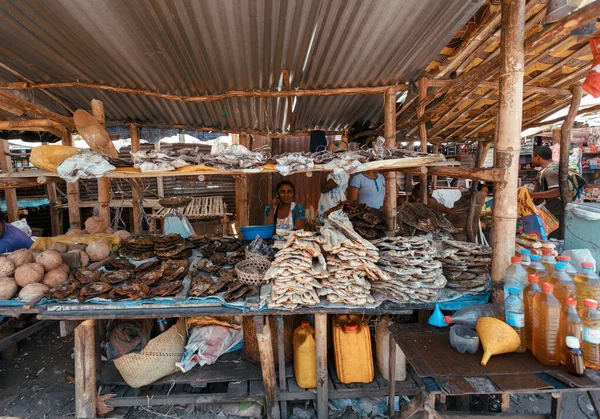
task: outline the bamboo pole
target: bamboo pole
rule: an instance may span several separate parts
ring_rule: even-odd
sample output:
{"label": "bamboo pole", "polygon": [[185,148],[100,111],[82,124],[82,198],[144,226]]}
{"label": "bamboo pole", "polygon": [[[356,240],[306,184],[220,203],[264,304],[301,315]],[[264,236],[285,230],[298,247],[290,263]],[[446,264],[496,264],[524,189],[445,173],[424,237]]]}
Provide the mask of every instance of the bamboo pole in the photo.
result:
{"label": "bamboo pole", "polygon": [[[384,96],[384,104],[385,144],[387,148],[396,148],[396,91],[392,90],[388,90]],[[389,231],[394,231],[396,228],[396,223],[397,215],[396,211],[397,203],[397,195],[396,172],[392,171],[384,174],[386,182],[385,185],[385,194],[384,205],[387,221],[387,226]]]}
{"label": "bamboo pole", "polygon": [[255,316],[254,320],[262,373],[265,393],[265,397],[267,418],[280,419],[280,414],[279,407],[277,403],[277,391],[276,382],[275,361],[273,351],[269,318],[266,316]]}
{"label": "bamboo pole", "polygon": [[[80,196],[79,182],[66,182],[67,200],[70,229],[81,229],[82,225],[81,220],[81,216],[79,204],[80,200]],[[62,145],[67,146],[73,146],[72,132],[67,132],[62,138]]]}
{"label": "bamboo pole", "polygon": [[[105,220],[106,224],[109,226],[111,225],[110,208],[110,179],[103,177],[97,180],[98,188],[98,215]],[[105,126],[105,113],[103,105],[101,101],[94,99],[91,102],[92,114],[99,122],[104,129]]]}
{"label": "bamboo pole", "polygon": [[[132,196],[133,228],[134,234],[141,234],[142,230],[142,218],[143,196],[142,188],[138,179],[132,179]],[[140,147],[140,137],[139,128],[134,124],[130,124],[131,152],[138,152]]]}
{"label": "bamboo pole", "polygon": [[75,374],[75,416],[79,418],[96,418],[96,355],[95,332],[95,320],[86,320],[74,329],[74,350],[75,358],[74,362]]}
{"label": "bamboo pole", "polygon": [[493,295],[494,301],[503,301],[503,280],[504,272],[509,264],[510,256],[514,255],[517,209],[518,158],[521,146],[520,139],[521,132],[524,67],[524,24],[525,0],[503,0],[502,7],[501,54],[500,63],[500,89],[497,137],[495,147],[495,168],[505,169],[504,181],[495,183],[495,203],[493,223],[493,256],[492,263]]}
{"label": "bamboo pole", "polygon": [[583,90],[581,86],[575,86],[572,90],[573,94],[570,108],[561,129],[560,136],[560,149],[559,172],[559,178],[560,196],[563,208],[563,219],[559,221],[559,227],[560,237],[564,238],[565,222],[564,211],[568,203],[571,202],[571,195],[569,189],[569,183],[568,172],[570,148],[572,130],[582,98]]}
{"label": "bamboo pole", "polygon": [[328,419],[328,378],[327,355],[327,331],[328,323],[327,314],[323,313],[314,314],[315,322],[316,361],[317,379],[317,407],[318,419]]}
{"label": "bamboo pole", "polygon": [[[289,127],[289,131],[294,131],[295,123],[294,124],[293,106],[293,102],[294,98],[291,96],[287,98],[287,110]],[[289,70],[284,68],[283,72],[283,76],[284,88],[288,91],[292,91],[291,87]]]}
{"label": "bamboo pole", "polygon": [[[424,77],[418,80],[419,94],[419,103],[417,109],[417,117],[421,117],[425,112],[426,105],[425,100],[427,96],[428,82],[427,78]],[[420,180],[421,202],[426,205],[428,198],[427,174],[420,174]],[[424,122],[418,125],[422,152],[427,152],[427,130]]]}
{"label": "bamboo pole", "polygon": [[[51,235],[54,237],[61,234],[60,215],[57,206],[58,201],[57,194],[56,183],[50,182],[46,184],[46,191],[48,198],[50,206],[51,231]],[[43,145],[47,145],[47,143],[42,143]]]}
{"label": "bamboo pole", "polygon": [[454,178],[469,179],[488,182],[501,182],[504,180],[505,170],[504,168],[495,168],[487,169],[475,167],[476,168],[448,167],[428,167],[428,174],[432,175],[454,177]]}
{"label": "bamboo pole", "polygon": [[[19,220],[18,205],[17,194],[15,188],[5,188],[4,191],[7,209],[7,214],[8,222],[13,222]],[[3,153],[0,159],[2,173],[13,173],[12,160],[10,155],[10,151],[9,144],[8,140],[2,140],[2,149]]]}

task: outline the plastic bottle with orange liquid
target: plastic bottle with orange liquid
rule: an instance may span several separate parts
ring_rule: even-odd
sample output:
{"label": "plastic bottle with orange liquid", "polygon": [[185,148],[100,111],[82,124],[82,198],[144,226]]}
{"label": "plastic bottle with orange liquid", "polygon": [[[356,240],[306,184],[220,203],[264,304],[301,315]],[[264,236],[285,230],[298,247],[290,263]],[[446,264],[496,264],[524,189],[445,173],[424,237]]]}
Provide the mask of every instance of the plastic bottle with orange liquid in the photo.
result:
{"label": "plastic bottle with orange liquid", "polygon": [[577,294],[577,288],[572,278],[566,271],[566,265],[558,263],[560,264],[555,264],[554,268],[555,270],[548,282],[552,284],[554,288],[553,293],[560,303],[564,305],[566,298],[576,298]]}
{"label": "plastic bottle with orange liquid", "polygon": [[591,262],[582,262],[582,269],[576,276],[574,280],[577,285],[577,292],[578,308],[580,312],[580,315],[583,315],[584,303],[584,299],[591,299],[596,301],[600,301],[600,277],[594,272],[594,264]]}
{"label": "plastic bottle with orange liquid", "polygon": [[571,256],[562,255],[558,257],[559,263],[564,264],[566,267],[566,272],[573,278],[577,275],[578,271],[577,270],[571,263]]}
{"label": "plastic bottle with orange liquid", "polygon": [[561,364],[565,364],[566,357],[568,350],[566,347],[566,336],[573,336],[580,340],[582,339],[583,327],[582,321],[577,311],[577,299],[573,298],[567,298],[563,307],[561,314],[559,340],[559,345],[558,345],[561,356]]}
{"label": "plastic bottle with orange liquid", "polygon": [[554,271],[554,265],[556,264],[556,260],[554,256],[553,257],[553,253],[552,249],[548,249],[544,248],[543,250],[542,248],[542,253],[541,262],[546,269],[549,275],[551,275]]}
{"label": "plastic bottle with orange liquid", "polygon": [[600,369],[600,314],[598,311],[598,305],[597,301],[589,299],[584,300],[584,314],[582,318],[583,326],[583,338],[581,344],[581,348],[583,352],[585,364],[586,368]]}
{"label": "plastic bottle with orange liquid", "polygon": [[532,348],[533,355],[542,364],[550,366],[555,366],[560,364],[560,354],[558,351],[557,344],[560,327],[560,321],[561,305],[554,295],[552,284],[544,283],[542,286],[542,292],[537,294],[534,298]]}
{"label": "plastic bottle with orange liquid", "polygon": [[524,300],[523,298],[525,317],[525,345],[527,349],[531,349],[533,326],[533,299],[537,294],[541,292],[541,288],[539,284],[539,279],[538,275],[534,274],[530,274],[528,277],[528,284],[524,290]]}
{"label": "plastic bottle with orange liquid", "polygon": [[549,275],[549,274],[545,267],[541,262],[541,256],[537,255],[531,255],[530,260],[531,258],[531,264],[525,268],[529,274],[534,274],[538,275],[539,279],[541,280]]}
{"label": "plastic bottle with orange liquid", "polygon": [[523,290],[527,284],[527,278],[528,274],[524,267],[522,266],[520,257],[514,256],[511,259],[511,263],[505,271],[504,278],[504,299],[506,300],[509,295],[509,290],[512,288],[517,288],[519,291],[519,295],[522,300],[523,296]]}

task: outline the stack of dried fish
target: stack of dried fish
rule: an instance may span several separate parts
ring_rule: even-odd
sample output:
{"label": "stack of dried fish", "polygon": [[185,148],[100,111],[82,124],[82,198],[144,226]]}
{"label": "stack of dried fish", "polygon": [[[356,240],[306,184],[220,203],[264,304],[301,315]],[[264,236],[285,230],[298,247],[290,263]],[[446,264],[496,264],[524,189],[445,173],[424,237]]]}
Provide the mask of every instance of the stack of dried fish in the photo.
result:
{"label": "stack of dried fish", "polygon": [[389,274],[389,279],[373,283],[373,289],[396,302],[431,302],[436,301],[439,289],[443,288],[447,283],[442,272],[442,263],[433,259],[437,249],[427,239],[420,237],[387,237],[372,242],[379,250],[380,259],[379,264],[382,270]]}
{"label": "stack of dried fish", "polygon": [[311,171],[314,167],[314,159],[310,155],[311,153],[290,152],[279,155],[275,158],[276,162],[275,169],[283,176],[287,176],[294,173],[307,171]]}
{"label": "stack of dried fish", "polygon": [[467,242],[451,240],[443,240],[438,248],[436,259],[442,263],[444,275],[448,279],[447,287],[455,290],[467,292],[471,294],[485,293],[488,288],[491,275],[492,249],[489,247]]}
{"label": "stack of dried fish", "polygon": [[181,259],[186,259],[192,256],[191,247],[179,234],[172,233],[155,239],[154,251],[158,259],[162,260]]}
{"label": "stack of dried fish", "polygon": [[355,232],[346,214],[339,209],[329,215],[320,231],[325,241],[323,248],[327,253],[327,265],[329,276],[321,282],[322,287],[318,293],[322,296],[326,296],[330,303],[340,303],[359,306],[376,303],[370,293],[371,285],[368,280],[376,282],[389,280],[389,276],[375,265],[379,258],[379,254],[376,247]]}
{"label": "stack of dried fish", "polygon": [[432,233],[436,236],[441,233],[454,234],[459,232],[445,216],[439,212],[421,203],[415,202],[406,202],[397,210],[398,229],[397,234],[404,236],[414,236],[417,230],[423,233]]}
{"label": "stack of dried fish", "polygon": [[209,297],[224,291],[223,299],[228,302],[232,302],[244,297],[248,297],[258,293],[258,287],[240,283],[237,279],[237,273],[233,267],[214,264],[209,259],[200,259],[191,271],[192,284],[188,295],[192,297]]}
{"label": "stack of dried fish", "polygon": [[300,231],[291,235],[283,248],[277,254],[270,268],[265,275],[265,279],[273,279],[269,307],[279,307],[293,309],[301,305],[310,306],[315,305],[321,302],[315,289],[320,289],[321,285],[317,279],[325,279],[328,275],[325,258],[322,254],[320,244],[325,243],[316,233]]}
{"label": "stack of dried fish", "polygon": [[369,240],[380,238],[385,236],[387,230],[385,213],[383,211],[369,207],[365,204],[353,204],[348,201],[344,201],[324,213],[325,218],[330,214],[340,209],[342,209],[349,219],[355,231],[365,238]]}
{"label": "stack of dried fish", "polygon": [[150,236],[132,236],[122,241],[119,251],[119,255],[136,260],[145,260],[154,257],[154,242]]}

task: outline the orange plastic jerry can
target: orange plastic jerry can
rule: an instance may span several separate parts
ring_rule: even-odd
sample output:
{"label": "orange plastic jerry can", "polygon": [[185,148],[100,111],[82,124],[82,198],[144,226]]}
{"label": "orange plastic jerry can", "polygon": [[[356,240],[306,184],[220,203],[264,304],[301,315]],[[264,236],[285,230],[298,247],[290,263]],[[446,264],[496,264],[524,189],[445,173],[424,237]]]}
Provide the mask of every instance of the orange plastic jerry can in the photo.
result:
{"label": "orange plastic jerry can", "polygon": [[308,321],[303,321],[301,325],[294,330],[293,338],[294,360],[294,373],[298,387],[303,388],[315,388],[317,383],[316,374],[316,352],[315,331]]}
{"label": "orange plastic jerry can", "polygon": [[336,369],[338,378],[343,384],[358,383],[370,383],[374,378],[374,368],[370,335],[368,324],[360,319],[358,315],[341,315],[333,318],[333,338]]}

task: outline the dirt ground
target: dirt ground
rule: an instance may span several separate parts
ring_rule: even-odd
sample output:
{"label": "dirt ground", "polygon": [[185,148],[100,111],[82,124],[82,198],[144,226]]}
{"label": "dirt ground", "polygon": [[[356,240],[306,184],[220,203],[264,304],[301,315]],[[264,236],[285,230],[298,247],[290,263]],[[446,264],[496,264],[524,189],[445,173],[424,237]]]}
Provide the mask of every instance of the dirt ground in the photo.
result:
{"label": "dirt ground", "polygon": [[[75,405],[74,400],[74,385],[71,379],[73,372],[73,337],[59,338],[58,323],[54,324],[20,343],[18,356],[11,360],[0,360],[0,416],[31,418],[74,418]],[[203,412],[199,406],[164,406],[152,408],[141,407],[128,409],[124,408],[117,409],[106,417],[134,419],[141,418],[225,418],[232,417],[217,411],[210,413]],[[546,414],[550,412],[550,395],[541,395],[520,395],[511,397],[511,412],[518,414]],[[578,419],[594,418],[593,410],[587,395],[567,394],[563,403],[563,418]],[[311,417],[310,413],[305,415],[297,415],[307,419]],[[345,417],[358,417],[348,413]]]}

